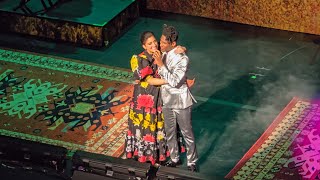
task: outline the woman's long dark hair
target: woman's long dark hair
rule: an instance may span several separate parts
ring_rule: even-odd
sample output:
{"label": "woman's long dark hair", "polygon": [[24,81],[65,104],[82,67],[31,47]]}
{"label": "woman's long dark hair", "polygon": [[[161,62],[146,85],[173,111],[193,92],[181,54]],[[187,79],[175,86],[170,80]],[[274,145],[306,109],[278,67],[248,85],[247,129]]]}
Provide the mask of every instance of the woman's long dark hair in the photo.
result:
{"label": "woman's long dark hair", "polygon": [[153,35],[154,37],[154,33],[150,31],[145,31],[141,34],[140,39],[140,41],[142,45],[144,45],[148,38],[152,37]]}

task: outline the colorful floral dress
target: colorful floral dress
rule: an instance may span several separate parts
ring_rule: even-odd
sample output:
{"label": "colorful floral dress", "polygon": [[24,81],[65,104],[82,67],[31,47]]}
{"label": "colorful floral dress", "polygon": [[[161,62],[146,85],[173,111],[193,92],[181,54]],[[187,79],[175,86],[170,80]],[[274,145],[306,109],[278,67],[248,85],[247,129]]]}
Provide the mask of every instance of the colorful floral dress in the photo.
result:
{"label": "colorful floral dress", "polygon": [[160,86],[154,86],[147,83],[146,80],[151,77],[160,78],[157,72],[157,66],[153,62],[151,55],[146,52],[144,52],[139,55],[134,55],[131,59],[131,68],[134,74],[134,80],[139,80],[139,83],[134,85],[133,99],[130,105],[128,124],[128,130],[126,138],[126,145],[125,149],[127,158],[137,158],[139,162],[149,162],[154,163],[166,160],[166,143],[164,129],[164,121],[161,108],[162,104],[160,96]]}

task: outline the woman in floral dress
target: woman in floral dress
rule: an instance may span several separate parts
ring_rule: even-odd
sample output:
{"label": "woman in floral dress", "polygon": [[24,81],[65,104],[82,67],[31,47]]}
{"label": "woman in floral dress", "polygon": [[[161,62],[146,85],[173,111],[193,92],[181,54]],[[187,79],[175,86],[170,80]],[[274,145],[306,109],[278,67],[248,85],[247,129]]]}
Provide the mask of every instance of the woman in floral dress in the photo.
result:
{"label": "woman in floral dress", "polygon": [[131,68],[134,74],[133,76],[136,83],[134,86],[133,98],[130,106],[128,124],[128,130],[126,138],[126,147],[125,149],[127,158],[135,158],[140,162],[150,162],[153,164],[166,160],[166,144],[164,128],[164,121],[161,106],[162,104],[160,96],[160,85],[165,84],[165,80],[161,79],[157,72],[157,65],[153,63],[152,55],[158,48],[158,43],[153,33],[149,31],[142,33],[140,41],[145,51],[138,55],[134,55],[131,59]]}
{"label": "woman in floral dress", "polygon": [[[140,162],[151,162],[151,164],[160,163],[164,162],[169,155],[167,148],[164,129],[164,120],[162,112],[162,103],[160,93],[160,86],[168,82],[163,79],[161,79],[157,71],[157,65],[153,63],[153,59],[152,56],[154,52],[158,50],[159,45],[153,33],[149,31],[145,31],[141,35],[140,41],[145,51],[138,55],[133,55],[130,62],[133,73],[133,77],[135,81],[133,96],[130,106],[128,122],[128,130],[126,138],[126,145],[125,149],[127,158],[132,158],[136,159]],[[185,47],[178,46],[176,53],[182,53],[186,51]],[[180,139],[181,151],[185,151],[182,145],[182,140],[181,135],[177,135]]]}

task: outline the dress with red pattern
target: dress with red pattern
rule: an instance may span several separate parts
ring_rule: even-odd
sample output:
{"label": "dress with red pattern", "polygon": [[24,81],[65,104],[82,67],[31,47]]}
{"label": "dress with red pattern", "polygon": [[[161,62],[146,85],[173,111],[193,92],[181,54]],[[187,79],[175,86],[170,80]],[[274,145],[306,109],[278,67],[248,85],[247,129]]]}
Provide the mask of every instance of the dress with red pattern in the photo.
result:
{"label": "dress with red pattern", "polygon": [[125,150],[127,158],[137,158],[139,162],[150,162],[153,164],[157,162],[165,161],[167,156],[167,149],[164,128],[164,121],[162,113],[160,93],[160,86],[154,86],[147,83],[146,80],[151,77],[160,78],[157,72],[157,66],[153,62],[151,55],[146,52],[144,52],[139,55],[134,55],[131,60],[131,68],[134,74],[134,80],[139,80],[139,83],[134,85],[134,91],[132,101],[130,105],[128,124],[128,132],[126,138],[126,145]]}

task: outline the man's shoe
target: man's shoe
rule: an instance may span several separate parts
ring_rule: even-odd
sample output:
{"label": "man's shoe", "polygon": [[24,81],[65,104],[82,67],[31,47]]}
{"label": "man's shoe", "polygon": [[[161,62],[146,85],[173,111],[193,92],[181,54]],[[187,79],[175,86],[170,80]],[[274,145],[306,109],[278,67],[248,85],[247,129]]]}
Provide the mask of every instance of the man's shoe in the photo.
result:
{"label": "man's shoe", "polygon": [[195,164],[191,164],[193,165],[188,166],[188,170],[192,172],[198,172],[197,168]]}
{"label": "man's shoe", "polygon": [[170,160],[165,163],[164,166],[169,167],[175,167],[181,165],[182,163],[179,159],[178,162],[175,162],[170,159]]}

